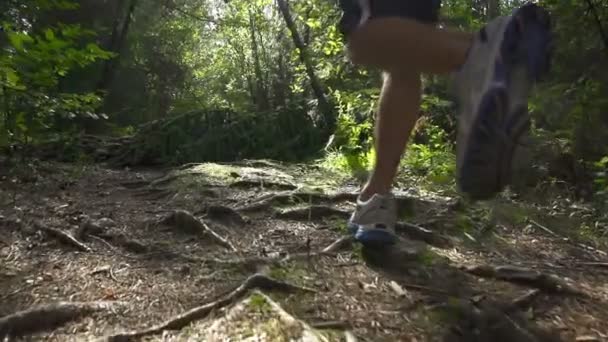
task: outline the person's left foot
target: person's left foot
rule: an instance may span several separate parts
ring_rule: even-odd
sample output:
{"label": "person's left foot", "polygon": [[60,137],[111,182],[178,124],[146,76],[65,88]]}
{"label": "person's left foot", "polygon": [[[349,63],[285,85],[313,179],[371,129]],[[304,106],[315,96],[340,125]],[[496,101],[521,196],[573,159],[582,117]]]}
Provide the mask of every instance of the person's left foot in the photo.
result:
{"label": "person's left foot", "polygon": [[348,229],[352,235],[354,233],[355,240],[368,247],[381,247],[394,244],[397,239],[395,235],[395,227],[397,219],[397,211],[395,199],[392,194],[381,195],[375,194],[366,201],[357,200],[357,207],[348,221]]}

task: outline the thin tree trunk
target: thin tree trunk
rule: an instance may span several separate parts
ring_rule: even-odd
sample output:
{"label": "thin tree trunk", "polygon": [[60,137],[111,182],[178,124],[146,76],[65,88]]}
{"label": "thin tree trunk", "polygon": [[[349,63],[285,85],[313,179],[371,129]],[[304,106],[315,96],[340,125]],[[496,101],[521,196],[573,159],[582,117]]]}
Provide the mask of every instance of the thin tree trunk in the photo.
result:
{"label": "thin tree trunk", "polygon": [[602,39],[606,49],[605,50],[608,55],[608,34],[604,29],[602,22],[597,12],[597,10],[592,0],[586,0],[589,10],[593,15],[597,25],[600,36]]}
{"label": "thin tree trunk", "polygon": [[294,44],[298,50],[300,60],[304,66],[307,74],[314,94],[317,99],[319,107],[324,119],[324,129],[329,132],[335,130],[336,119],[326,98],[324,90],[315,72],[307,50],[292,18],[287,0],[277,0],[278,7],[285,21],[287,27],[290,32]]}
{"label": "thin tree trunk", "polygon": [[268,52],[264,43],[263,36],[259,30],[257,33],[257,38],[259,42],[259,46],[261,54],[261,59],[264,63],[265,66],[264,71],[262,74],[263,78],[264,91],[266,103],[269,109],[271,107],[271,99],[272,95],[270,92],[270,86],[269,82],[270,76],[270,71],[272,66],[269,60]]}
{"label": "thin tree trunk", "polygon": [[[103,68],[101,79],[97,88],[100,90],[106,90],[112,81],[115,74],[116,68],[120,60],[122,49],[123,49],[132,19],[133,14],[137,5],[137,0],[131,0],[125,17],[122,23],[120,31],[118,29],[119,20],[117,19],[114,24],[109,50],[115,53],[117,56],[106,61]],[[118,14],[116,18],[119,18]]]}
{"label": "thin tree trunk", "polygon": [[258,110],[265,110],[269,109],[269,103],[267,93],[265,87],[263,76],[261,68],[260,57],[259,49],[256,36],[256,31],[254,14],[250,9],[249,14],[249,19],[250,29],[251,43],[252,55],[254,66],[254,70],[256,78],[256,90],[257,104]]}

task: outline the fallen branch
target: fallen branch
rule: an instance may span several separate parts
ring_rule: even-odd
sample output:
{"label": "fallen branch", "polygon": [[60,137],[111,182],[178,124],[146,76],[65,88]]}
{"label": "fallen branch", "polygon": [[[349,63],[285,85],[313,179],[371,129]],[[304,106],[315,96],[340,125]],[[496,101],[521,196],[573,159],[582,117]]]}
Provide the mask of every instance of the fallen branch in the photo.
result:
{"label": "fallen branch", "polygon": [[602,268],[607,268],[608,270],[608,263],[604,262],[578,262],[575,264],[583,266],[588,266]]}
{"label": "fallen branch", "polygon": [[326,254],[334,254],[340,251],[348,249],[352,247],[352,243],[354,239],[351,235],[347,235],[338,239],[328,246],[321,251],[321,253]]}
{"label": "fallen branch", "polygon": [[120,333],[106,337],[106,341],[111,342],[121,342],[128,341],[145,336],[156,334],[166,330],[178,330],[195,321],[204,318],[212,311],[226,306],[241,298],[250,290],[257,289],[269,291],[273,290],[290,293],[300,291],[314,293],[315,290],[298,286],[284,282],[276,280],[262,274],[254,274],[248,278],[234,290],[223,298],[213,302],[199,306],[178,315],[162,323],[143,330]]}
{"label": "fallen branch", "polygon": [[176,210],[159,221],[160,223],[174,227],[191,234],[202,234],[212,239],[216,243],[226,248],[237,251],[234,245],[211,229],[209,226],[195,217],[190,213],[184,210]]}
{"label": "fallen branch", "polygon": [[506,313],[512,312],[518,310],[523,311],[530,307],[537,298],[541,296],[542,292],[537,289],[532,290],[521,296],[516,298],[510,302],[504,310]]}
{"label": "fallen branch", "polygon": [[396,232],[402,233],[411,239],[425,242],[436,247],[443,248],[447,248],[452,246],[452,242],[448,238],[441,235],[437,234],[432,231],[422,227],[410,223],[404,222],[399,222],[395,228]]}
{"label": "fallen branch", "polygon": [[294,209],[290,209],[283,211],[276,212],[274,216],[281,219],[300,220],[319,220],[324,218],[335,217],[346,219],[352,214],[348,211],[327,206],[319,205],[313,205],[308,207]]}
{"label": "fallen branch", "polygon": [[460,268],[468,273],[479,277],[495,279],[505,281],[524,286],[536,288],[547,293],[556,293],[577,296],[588,297],[588,295],[582,291],[573,287],[554,275],[545,274],[534,270],[510,266],[501,266],[480,265],[476,266],[465,266]]}
{"label": "fallen branch", "polygon": [[421,285],[402,283],[397,284],[402,288],[406,289],[407,290],[420,292],[430,294],[444,296],[449,296],[452,295],[448,292],[440,289],[427,287]]}
{"label": "fallen branch", "polygon": [[237,250],[235,246],[230,242],[229,241],[218,234],[208,226],[205,223],[201,222],[205,229],[207,235],[211,237],[216,243],[226,248],[236,252]]}
{"label": "fallen branch", "polygon": [[561,238],[563,238],[562,237],[548,228],[535,221],[530,219],[529,222],[535,226],[546,232],[554,237]]}
{"label": "fallen branch", "polygon": [[103,310],[107,310],[119,303],[116,302],[59,302],[57,303],[38,306],[30,309],[17,312],[4,317],[0,318],[0,340],[4,341],[6,337],[13,338],[55,329],[66,323],[84,315]]}
{"label": "fallen branch", "polygon": [[[562,236],[554,232],[548,228],[533,220],[529,220],[529,222],[533,224],[533,225],[555,237],[566,241],[571,242],[571,239],[567,237]],[[591,251],[602,255],[604,256],[608,255],[608,253],[598,249],[591,246],[586,245],[582,243],[577,243],[575,242],[576,245],[581,248],[585,250]]]}
{"label": "fallen branch", "polygon": [[53,228],[48,227],[44,225],[40,222],[34,222],[34,227],[38,230],[42,231],[64,243],[68,244],[76,248],[81,251],[88,252],[92,252],[91,248],[86,245],[78,240],[70,234],[66,232]]}
{"label": "fallen branch", "polygon": [[124,234],[120,233],[99,233],[96,235],[88,235],[91,237],[97,239],[98,237],[101,241],[105,241],[107,246],[114,250],[114,247],[107,240],[111,241],[115,244],[122,247],[128,251],[137,254],[142,254],[147,253],[151,250],[149,246],[129,237]]}

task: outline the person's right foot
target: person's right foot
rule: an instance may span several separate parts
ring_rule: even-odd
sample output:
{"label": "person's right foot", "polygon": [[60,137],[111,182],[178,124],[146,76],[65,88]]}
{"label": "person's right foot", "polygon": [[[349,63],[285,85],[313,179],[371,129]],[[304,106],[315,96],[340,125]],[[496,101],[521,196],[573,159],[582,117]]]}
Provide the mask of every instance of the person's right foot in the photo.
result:
{"label": "person's right foot", "polygon": [[354,235],[355,240],[368,247],[379,248],[394,244],[396,240],[395,229],[397,218],[397,211],[396,202],[393,195],[389,193],[384,195],[375,194],[370,198],[365,201],[357,200],[356,208],[347,223],[349,232]]}
{"label": "person's right foot", "polygon": [[515,10],[512,15],[496,18],[479,31],[469,52],[467,60],[457,74],[455,78],[459,105],[457,152],[457,181],[459,190],[474,200],[486,200],[501,192],[510,182],[512,162],[515,151],[521,143],[522,137],[528,134],[530,123],[527,105],[528,98],[531,87],[549,68],[551,36],[549,17],[546,11],[537,5],[529,3]]}

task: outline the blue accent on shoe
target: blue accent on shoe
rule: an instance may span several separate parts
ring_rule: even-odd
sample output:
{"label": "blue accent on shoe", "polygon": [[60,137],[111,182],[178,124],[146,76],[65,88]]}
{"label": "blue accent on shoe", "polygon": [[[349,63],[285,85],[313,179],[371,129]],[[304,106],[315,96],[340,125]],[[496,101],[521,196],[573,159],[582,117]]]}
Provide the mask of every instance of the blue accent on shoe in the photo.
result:
{"label": "blue accent on shoe", "polygon": [[396,243],[397,237],[392,233],[384,229],[358,229],[355,235],[355,240],[359,242],[363,245],[367,247],[379,248],[392,245]]}
{"label": "blue accent on shoe", "polygon": [[348,221],[347,224],[347,231],[352,235],[356,234],[356,233],[359,228],[360,227],[356,224],[350,221]]}

